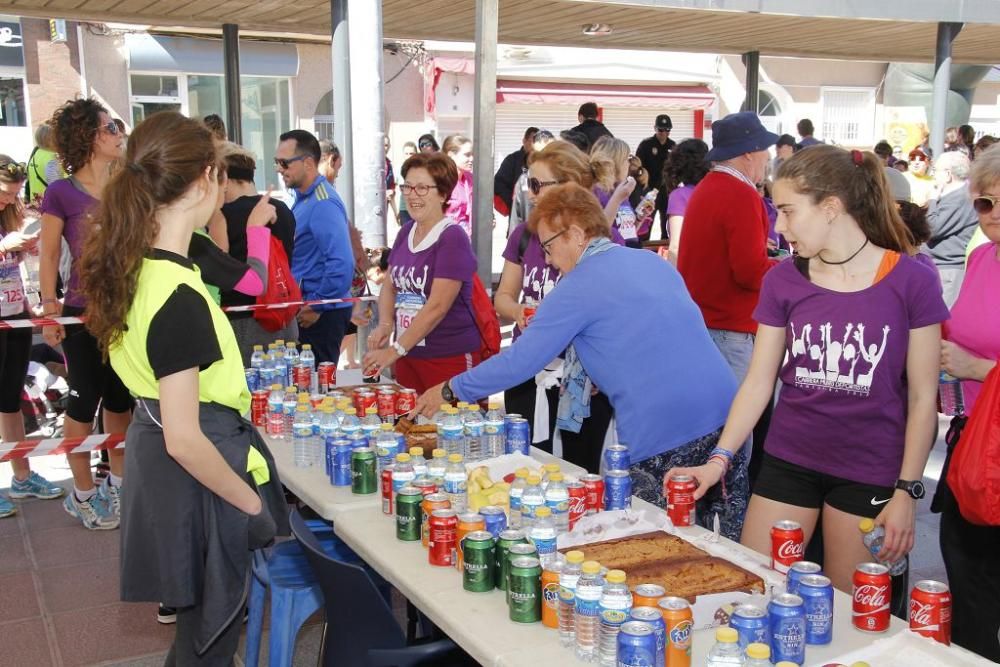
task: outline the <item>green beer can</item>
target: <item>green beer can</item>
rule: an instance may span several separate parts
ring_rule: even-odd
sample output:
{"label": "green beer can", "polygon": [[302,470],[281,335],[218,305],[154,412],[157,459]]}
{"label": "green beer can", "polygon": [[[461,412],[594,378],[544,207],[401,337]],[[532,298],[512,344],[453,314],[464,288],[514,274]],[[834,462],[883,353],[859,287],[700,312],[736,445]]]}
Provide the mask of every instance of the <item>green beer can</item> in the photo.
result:
{"label": "green beer can", "polygon": [[519,557],[537,557],[537,550],[535,546],[529,542],[524,542],[511,545],[508,551],[507,557],[505,563],[504,581],[507,583],[504,589],[506,592],[506,602],[510,607],[510,568],[512,560]]}
{"label": "green beer can", "polygon": [[541,568],[539,560],[534,557],[521,556],[511,558],[509,588],[510,603],[509,608],[509,620],[520,623],[531,623],[540,622],[542,613]]}
{"label": "green beer can", "polygon": [[423,495],[419,488],[407,485],[401,488],[398,492],[395,499],[396,505],[396,537],[402,541],[420,541],[421,535],[422,507]]}
{"label": "green beer can", "polygon": [[501,590],[506,590],[507,586],[507,577],[509,570],[509,551],[511,546],[515,544],[527,543],[527,538],[524,531],[519,529],[504,529],[498,537],[495,548],[495,587]]}
{"label": "green beer can", "polygon": [[473,531],[465,536],[462,543],[463,555],[463,589],[472,592],[491,592],[494,588],[495,568],[494,539],[491,533],[484,531]]}
{"label": "green beer can", "polygon": [[351,490],[353,494],[364,495],[376,493],[376,458],[374,449],[369,446],[353,449],[351,459]]}

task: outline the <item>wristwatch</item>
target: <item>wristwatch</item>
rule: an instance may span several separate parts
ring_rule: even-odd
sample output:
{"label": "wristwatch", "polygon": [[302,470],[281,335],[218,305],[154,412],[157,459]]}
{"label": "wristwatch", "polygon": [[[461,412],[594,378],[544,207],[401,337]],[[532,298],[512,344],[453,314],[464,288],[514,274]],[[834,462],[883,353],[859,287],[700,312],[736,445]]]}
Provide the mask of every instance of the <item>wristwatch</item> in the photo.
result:
{"label": "wristwatch", "polygon": [[455,402],[456,398],[450,386],[450,381],[446,381],[443,385],[441,391],[442,395],[442,399],[447,403],[451,403]]}
{"label": "wristwatch", "polygon": [[401,358],[407,355],[407,351],[398,341],[394,341],[391,346]]}
{"label": "wristwatch", "polygon": [[899,479],[896,483],[894,488],[906,491],[913,499],[917,500],[922,499],[925,495],[925,487],[922,481],[908,481]]}

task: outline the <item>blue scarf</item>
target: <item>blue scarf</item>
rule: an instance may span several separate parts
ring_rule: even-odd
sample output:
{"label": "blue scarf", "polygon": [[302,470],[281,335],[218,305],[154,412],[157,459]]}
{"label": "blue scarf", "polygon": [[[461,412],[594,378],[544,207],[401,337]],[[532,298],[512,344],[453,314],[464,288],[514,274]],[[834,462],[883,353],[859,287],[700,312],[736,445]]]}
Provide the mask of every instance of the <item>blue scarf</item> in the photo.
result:
{"label": "blue scarf", "polygon": [[[577,355],[572,342],[567,349],[565,355],[556,423],[557,428],[576,433],[581,431],[583,421],[590,416],[590,403],[593,385]],[[578,261],[578,265],[590,256],[604,252],[616,246],[609,239],[602,237],[591,240]]]}

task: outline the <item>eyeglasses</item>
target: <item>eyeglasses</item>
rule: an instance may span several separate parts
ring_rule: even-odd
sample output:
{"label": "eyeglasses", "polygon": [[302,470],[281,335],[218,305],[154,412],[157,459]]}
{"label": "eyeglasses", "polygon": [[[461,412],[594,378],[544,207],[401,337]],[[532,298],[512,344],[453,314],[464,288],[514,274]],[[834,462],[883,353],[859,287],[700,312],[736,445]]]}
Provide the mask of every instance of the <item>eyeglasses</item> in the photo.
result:
{"label": "eyeglasses", "polygon": [[534,177],[529,177],[527,180],[527,184],[530,191],[535,195],[539,195],[542,189],[546,187],[559,184],[559,181],[542,181]]}
{"label": "eyeglasses", "polygon": [[545,241],[540,244],[545,255],[550,255],[550,249],[549,247],[554,240],[565,233],[568,229],[565,229],[555,234]]}
{"label": "eyeglasses", "polygon": [[980,195],[972,199],[973,206],[976,212],[980,214],[988,214],[992,212],[994,208],[1000,200],[1000,197],[998,197],[987,195]]}
{"label": "eyeglasses", "polygon": [[0,170],[4,171],[7,175],[13,179],[22,181],[26,179],[26,163],[21,163],[10,162],[0,165]]}
{"label": "eyeglasses", "polygon": [[291,164],[303,160],[308,156],[305,155],[297,155],[289,159],[275,158],[274,160],[274,164],[284,170],[287,170]]}
{"label": "eyeglasses", "polygon": [[400,187],[402,194],[407,195],[414,193],[421,197],[426,196],[432,189],[436,191],[436,187],[424,184],[418,184],[414,185],[403,183]]}

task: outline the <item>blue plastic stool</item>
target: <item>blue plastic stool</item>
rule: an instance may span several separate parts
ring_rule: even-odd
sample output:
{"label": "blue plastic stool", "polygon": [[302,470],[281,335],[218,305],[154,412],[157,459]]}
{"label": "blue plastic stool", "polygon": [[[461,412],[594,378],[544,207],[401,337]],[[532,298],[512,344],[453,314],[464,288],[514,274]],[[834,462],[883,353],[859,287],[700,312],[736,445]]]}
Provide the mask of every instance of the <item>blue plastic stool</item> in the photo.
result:
{"label": "blue plastic stool", "polygon": [[[254,553],[250,596],[245,659],[246,667],[257,667],[261,640],[265,600],[268,588],[271,592],[269,659],[269,667],[287,667],[291,665],[298,631],[307,618],[323,606],[323,595],[298,541],[290,540],[278,544],[266,551],[260,549]],[[309,521],[310,527],[317,535],[325,551],[346,562],[357,562],[360,558],[335,536],[331,526],[321,521]]]}

